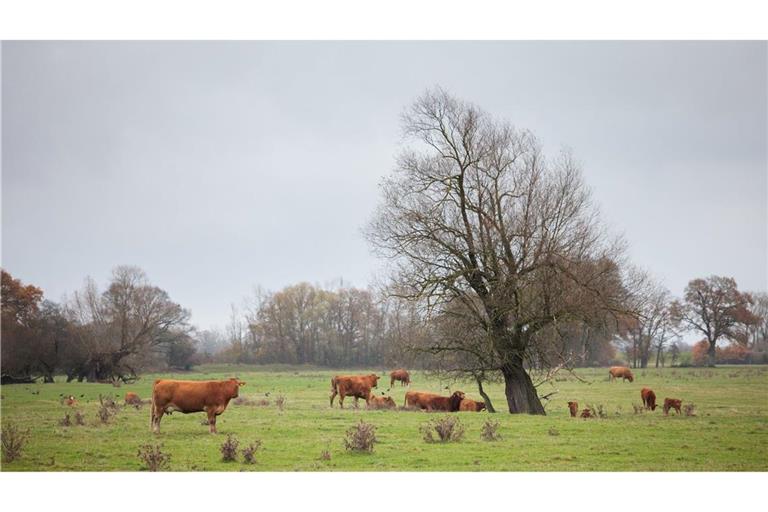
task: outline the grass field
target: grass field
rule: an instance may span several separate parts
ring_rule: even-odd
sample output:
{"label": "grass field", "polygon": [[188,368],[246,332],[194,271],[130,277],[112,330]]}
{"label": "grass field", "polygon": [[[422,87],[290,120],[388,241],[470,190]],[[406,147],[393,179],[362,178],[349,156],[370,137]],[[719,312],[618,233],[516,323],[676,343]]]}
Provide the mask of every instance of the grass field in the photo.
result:
{"label": "grass field", "polygon": [[[136,471],[144,469],[136,454],[140,444],[160,442],[171,457],[171,471],[665,471],[768,471],[768,367],[721,367],[713,369],[689,369],[637,370],[635,382],[608,382],[606,369],[585,369],[577,372],[587,383],[562,375],[557,381],[541,386],[540,395],[556,391],[547,405],[547,416],[476,413],[458,413],[467,431],[462,442],[430,445],[423,440],[419,426],[443,414],[407,411],[377,411],[355,410],[349,398],[344,410],[328,405],[330,377],[339,373],[368,373],[363,371],[345,372],[302,368],[208,367],[189,374],[165,374],[161,376],[188,379],[215,379],[237,376],[247,382],[240,395],[257,401],[268,396],[269,406],[236,405],[232,402],[218,421],[219,436],[210,435],[202,423],[204,413],[164,416],[159,436],[149,432],[149,405],[122,408],[106,426],[98,422],[98,395],[122,395],[131,390],[148,399],[155,375],[147,375],[135,384],[115,388],[106,384],[66,383],[2,386],[2,427],[14,423],[31,433],[21,459],[2,464],[3,471]],[[661,410],[636,415],[632,406],[640,404],[639,390],[646,385],[655,390],[659,401],[671,396],[696,405],[696,416],[664,416]],[[343,445],[345,431],[361,419],[374,424],[379,441],[372,454],[346,452]],[[219,448],[228,433],[235,434],[243,445],[258,439],[264,444],[254,465],[222,461]],[[575,399],[581,404],[603,405],[609,416],[592,420],[569,418],[566,402]],[[60,394],[76,396],[87,425],[63,427],[58,422],[70,408],[59,403]],[[445,384],[415,372],[411,389],[448,393]],[[499,422],[500,441],[486,443],[480,436],[482,425],[489,418]],[[497,409],[504,410],[503,387],[493,384],[487,389]],[[480,399],[473,385],[453,383],[450,390],[461,389],[473,398]],[[396,385],[390,393],[401,406],[406,388]],[[283,412],[274,405],[274,398],[281,393],[286,399]],[[322,450],[330,450],[331,460],[319,460]],[[386,390],[388,382],[382,381],[378,391]]]}

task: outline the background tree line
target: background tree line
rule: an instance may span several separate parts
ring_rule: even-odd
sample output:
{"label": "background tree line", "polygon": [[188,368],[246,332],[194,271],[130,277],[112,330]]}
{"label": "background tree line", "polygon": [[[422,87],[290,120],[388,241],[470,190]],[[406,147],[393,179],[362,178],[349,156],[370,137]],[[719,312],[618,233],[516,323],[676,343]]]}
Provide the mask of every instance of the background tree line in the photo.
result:
{"label": "background tree line", "polygon": [[[241,309],[233,308],[229,323],[224,330],[196,330],[189,322],[189,312],[171,300],[167,292],[151,284],[141,269],[124,266],[115,268],[107,287],[102,291],[92,279],[60,304],[45,299],[41,288],[23,283],[2,270],[2,372],[5,382],[38,379],[51,383],[55,375],[65,375],[68,380],[106,382],[134,380],[141,371],[170,369],[187,370],[200,363],[281,364],[305,364],[336,368],[349,367],[402,366],[424,369],[480,383],[500,379],[490,369],[494,357],[487,343],[487,334],[463,321],[462,312],[448,310],[439,315],[425,315],[421,305],[386,294],[339,285],[324,287],[301,282],[272,293],[257,289]],[[714,363],[768,363],[768,293],[743,294],[732,279],[714,278],[692,280],[683,299],[674,299],[667,290],[647,280],[642,302],[635,305],[638,313],[615,322],[594,317],[591,322],[560,321],[538,332],[540,352],[530,359],[530,368],[544,370],[559,366],[580,367],[628,364],[637,367],[683,364],[710,365],[710,341],[705,337],[691,348],[680,341],[681,332],[706,326],[705,318],[712,324],[708,332],[729,343],[716,346]]]}

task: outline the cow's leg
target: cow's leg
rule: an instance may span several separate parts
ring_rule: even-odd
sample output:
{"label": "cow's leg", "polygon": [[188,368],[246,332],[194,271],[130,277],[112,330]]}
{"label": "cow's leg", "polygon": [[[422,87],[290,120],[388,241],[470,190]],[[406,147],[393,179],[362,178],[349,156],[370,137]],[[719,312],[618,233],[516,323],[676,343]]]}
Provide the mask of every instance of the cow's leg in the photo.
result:
{"label": "cow's leg", "polygon": [[160,430],[160,422],[163,415],[163,410],[155,406],[154,400],[151,407],[151,429],[154,434],[159,434]]}
{"label": "cow's leg", "polygon": [[345,396],[343,393],[340,393],[339,396],[339,400],[340,408],[344,409],[343,408],[343,403]]}
{"label": "cow's leg", "polygon": [[[330,405],[332,408],[334,400],[334,399],[337,395],[337,392],[335,388],[334,390],[333,388],[332,393],[330,396]],[[340,401],[341,403],[341,399],[340,397]]]}
{"label": "cow's leg", "polygon": [[209,427],[209,431],[212,435],[217,433],[216,428],[216,422],[217,414],[215,408],[211,408],[206,411],[207,413]]}
{"label": "cow's leg", "polygon": [[354,398],[354,406],[356,409],[359,408],[358,400],[359,398],[360,397],[356,396]]}

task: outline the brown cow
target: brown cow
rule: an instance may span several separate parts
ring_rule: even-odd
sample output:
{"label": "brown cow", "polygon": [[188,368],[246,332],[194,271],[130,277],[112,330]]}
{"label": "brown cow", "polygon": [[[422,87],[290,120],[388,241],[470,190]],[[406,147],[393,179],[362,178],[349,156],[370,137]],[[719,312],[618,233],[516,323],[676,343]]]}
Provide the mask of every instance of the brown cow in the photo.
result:
{"label": "brown cow", "polygon": [[391,379],[390,386],[391,388],[393,386],[395,381],[400,381],[401,385],[405,385],[410,386],[410,375],[406,370],[402,369],[398,369],[391,372],[390,375]]}
{"label": "brown cow", "polygon": [[77,401],[73,395],[68,395],[63,401],[64,404],[68,406],[73,407],[77,405]]}
{"label": "brown cow", "polygon": [[568,404],[569,409],[571,418],[572,417],[576,417],[578,413],[578,402],[573,401],[569,401]]}
{"label": "brown cow", "polygon": [[460,403],[459,407],[459,411],[464,411],[479,412],[485,409],[487,407],[483,401],[476,401],[468,398],[464,398]]}
{"label": "brown cow", "polygon": [[617,378],[622,378],[624,382],[624,380],[628,380],[633,383],[634,377],[631,371],[628,367],[611,367],[609,370],[609,380],[613,381]]}
{"label": "brown cow", "polygon": [[656,406],[656,396],[654,392],[649,388],[643,387],[640,393],[643,404],[646,409],[655,410]]}
{"label": "brown cow", "polygon": [[392,397],[388,396],[377,397],[373,395],[371,395],[367,403],[367,409],[396,409],[396,404]]}
{"label": "brown cow", "polygon": [[127,392],[125,395],[125,405],[141,405],[142,402],[141,399],[136,393],[132,392]]}
{"label": "brown cow", "polygon": [[583,409],[580,415],[580,417],[586,419],[590,418],[594,418],[596,416],[593,416],[590,409],[588,408],[584,408],[586,409]]}
{"label": "brown cow", "polygon": [[374,374],[363,376],[336,376],[331,379],[331,388],[330,405],[333,406],[333,401],[337,394],[340,396],[339,402],[342,409],[343,407],[343,401],[346,396],[353,396],[355,399],[355,407],[357,407],[359,398],[365,399],[367,404],[370,398],[371,389],[377,386],[379,377]]}
{"label": "brown cow", "polygon": [[207,413],[209,429],[212,434],[216,434],[216,417],[224,412],[230,400],[238,397],[239,387],[246,383],[234,378],[222,381],[190,381],[157,379],[154,384],[152,394],[150,422],[151,431],[159,433],[160,424],[163,414],[178,411],[184,413],[203,412]]}
{"label": "brown cow", "polygon": [[450,397],[446,397],[431,393],[424,392],[408,391],[405,396],[405,407],[412,407],[429,411],[438,410],[451,412],[455,412],[459,410],[461,402],[465,397],[464,393],[460,391],[454,392]]}
{"label": "brown cow", "polygon": [[668,415],[669,409],[675,409],[678,415],[681,413],[681,406],[682,402],[680,399],[666,398],[665,397],[663,409],[665,415]]}

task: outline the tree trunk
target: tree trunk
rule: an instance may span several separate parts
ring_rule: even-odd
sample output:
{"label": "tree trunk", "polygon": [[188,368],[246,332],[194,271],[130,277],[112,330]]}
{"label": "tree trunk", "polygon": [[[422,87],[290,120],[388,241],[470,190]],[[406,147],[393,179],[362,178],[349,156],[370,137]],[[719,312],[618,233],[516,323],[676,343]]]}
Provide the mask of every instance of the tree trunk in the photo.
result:
{"label": "tree trunk", "polygon": [[518,357],[514,357],[512,361],[502,367],[502,373],[505,383],[505,392],[510,414],[523,413],[544,415],[546,414],[531,380],[522,363],[522,358]]}
{"label": "tree trunk", "polygon": [[496,413],[489,396],[485,392],[482,385],[482,380],[476,376],[476,382],[477,380],[479,394],[481,395],[485,403],[486,408],[489,413]]}
{"label": "tree trunk", "polygon": [[716,357],[716,342],[710,342],[710,345],[708,351],[708,357],[707,366],[711,367],[715,367]]}

